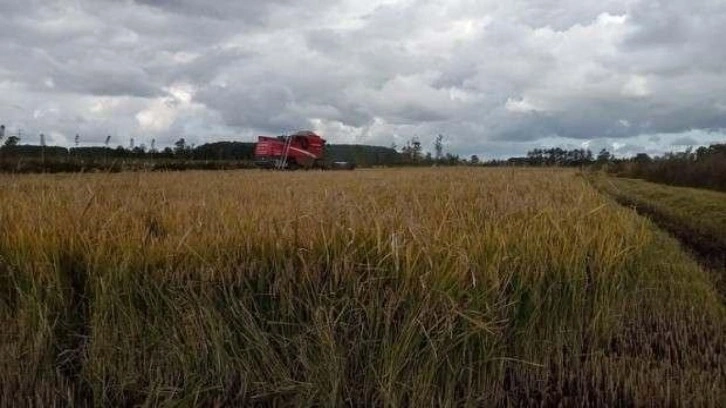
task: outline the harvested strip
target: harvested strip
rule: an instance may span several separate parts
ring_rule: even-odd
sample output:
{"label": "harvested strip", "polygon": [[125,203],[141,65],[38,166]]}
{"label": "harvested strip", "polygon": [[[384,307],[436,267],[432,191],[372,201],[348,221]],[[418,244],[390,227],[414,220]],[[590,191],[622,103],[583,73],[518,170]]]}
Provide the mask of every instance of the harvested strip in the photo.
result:
{"label": "harvested strip", "polygon": [[[621,204],[634,207],[637,212],[647,216],[663,229],[669,232],[694,253],[702,264],[710,269],[723,273],[726,268],[726,193],[690,188],[667,186],[639,180],[618,178],[599,178],[594,180],[596,186],[615,198]],[[724,293],[724,276],[716,276],[721,282],[721,292]]]}

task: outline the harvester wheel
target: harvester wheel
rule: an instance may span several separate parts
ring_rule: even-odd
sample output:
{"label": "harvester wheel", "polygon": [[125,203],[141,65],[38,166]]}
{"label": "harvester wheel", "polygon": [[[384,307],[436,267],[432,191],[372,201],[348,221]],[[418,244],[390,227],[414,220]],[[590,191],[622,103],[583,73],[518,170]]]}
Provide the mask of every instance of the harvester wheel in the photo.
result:
{"label": "harvester wheel", "polygon": [[286,169],[292,171],[297,170],[301,167],[295,162],[289,162],[288,160]]}

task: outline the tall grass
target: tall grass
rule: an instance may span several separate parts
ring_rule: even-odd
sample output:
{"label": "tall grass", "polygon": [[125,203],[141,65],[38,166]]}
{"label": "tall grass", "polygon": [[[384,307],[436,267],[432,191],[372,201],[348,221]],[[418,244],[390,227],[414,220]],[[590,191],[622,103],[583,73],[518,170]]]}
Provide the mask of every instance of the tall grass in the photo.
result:
{"label": "tall grass", "polygon": [[220,403],[268,403],[299,405],[472,405],[544,403],[655,403],[717,405],[726,398],[725,311],[708,277],[670,240],[632,212],[608,201],[570,171],[492,169],[411,169],[346,172],[239,172],[49,176],[0,176],[0,325],[0,404],[90,402],[97,404]]}

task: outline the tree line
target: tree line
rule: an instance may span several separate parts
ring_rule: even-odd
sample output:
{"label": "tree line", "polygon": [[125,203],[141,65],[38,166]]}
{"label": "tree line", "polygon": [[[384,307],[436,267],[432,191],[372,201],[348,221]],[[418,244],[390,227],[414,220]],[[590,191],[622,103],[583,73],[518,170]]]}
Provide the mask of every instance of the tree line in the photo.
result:
{"label": "tree line", "polygon": [[651,157],[645,154],[639,154],[630,159],[616,161],[607,169],[614,175],[633,178],[641,178],[649,181],[672,185],[705,188],[722,191],[726,191],[726,144],[713,144],[709,146],[703,146],[696,149],[689,148],[685,151],[667,153],[661,156]]}
{"label": "tree line", "polygon": [[[223,141],[198,145],[190,144],[183,138],[176,140],[173,145],[158,150],[154,139],[148,147],[144,144],[136,145],[132,137],[127,146],[110,147],[111,136],[106,137],[104,146],[80,146],[80,138],[76,134],[73,147],[51,146],[45,144],[45,137],[42,133],[39,138],[40,144],[22,144],[20,135],[5,135],[5,126],[0,126],[0,171],[15,172],[65,172],[98,170],[107,171],[138,170],[230,169],[254,167],[254,154],[255,142],[245,142]],[[388,147],[350,144],[331,144],[326,146],[325,153],[326,160],[355,162],[360,167],[403,165],[406,161],[399,152]]]}
{"label": "tree line", "polygon": [[[42,133],[39,138],[40,144],[21,144],[21,134],[5,136],[5,127],[0,125],[0,171],[22,172],[103,170],[114,171],[140,169],[162,170],[169,169],[221,169],[253,167],[255,142],[216,141],[199,145],[190,144],[183,138],[176,139],[173,145],[158,149],[154,138],[149,146],[138,144],[131,137],[127,146],[110,147],[111,136],[107,136],[103,146],[80,146],[80,135],[74,136],[74,147],[48,146]],[[434,145],[435,155],[430,152],[424,153],[423,148],[418,138],[411,138],[400,150],[394,145],[389,147],[355,144],[328,144],[325,148],[325,158],[329,161],[342,161],[355,163],[358,167],[395,166],[457,165],[467,162],[456,155],[444,152],[443,135],[438,135]],[[471,162],[475,164],[479,162],[477,156],[472,156]]]}
{"label": "tree line", "polygon": [[[536,148],[528,151],[526,156],[484,161],[472,154],[468,159],[445,151],[444,135],[439,134],[434,139],[432,150],[426,151],[417,136],[409,139],[400,147],[394,144],[389,147],[352,144],[327,144],[325,155],[327,160],[353,162],[360,167],[389,166],[446,166],[467,165],[490,166],[546,166],[603,168],[614,175],[647,179],[651,181],[684,186],[702,187],[726,191],[726,144],[718,144],[652,157],[642,152],[630,158],[617,158],[604,148],[595,155],[590,149]],[[103,146],[80,146],[80,135],[75,135],[73,147],[47,146],[44,134],[39,135],[40,145],[21,144],[21,134],[7,135],[5,126],[0,124],[0,171],[24,172],[85,171],[94,170],[115,171],[141,169],[153,170],[228,169],[254,167],[254,142],[224,141],[194,145],[179,137],[172,145],[159,150],[153,138],[149,147],[144,144],[136,145],[132,137],[127,146],[110,147],[111,136],[106,137]]]}

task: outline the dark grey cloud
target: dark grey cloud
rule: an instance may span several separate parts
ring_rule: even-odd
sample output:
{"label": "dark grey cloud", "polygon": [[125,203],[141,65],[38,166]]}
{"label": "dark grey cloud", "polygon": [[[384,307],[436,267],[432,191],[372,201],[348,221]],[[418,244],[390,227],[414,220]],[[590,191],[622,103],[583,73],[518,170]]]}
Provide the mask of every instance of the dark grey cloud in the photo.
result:
{"label": "dark grey cloud", "polygon": [[135,4],[152,8],[161,12],[172,13],[197,18],[201,17],[222,20],[240,21],[258,25],[267,24],[275,13],[285,14],[286,9],[293,9],[302,16],[314,16],[314,12],[298,9],[298,7],[306,7],[312,10],[330,3],[326,0],[307,0],[303,1],[287,0],[248,1],[230,0],[201,1],[196,0],[133,0]]}
{"label": "dark grey cloud", "polygon": [[276,134],[301,128],[315,128],[332,141],[400,145],[413,136],[430,146],[436,134],[444,134],[451,152],[494,156],[521,153],[537,145],[554,144],[608,148],[627,155],[639,147],[652,153],[680,146],[686,140],[690,146],[723,139],[726,122],[726,48],[719,43],[726,34],[726,3],[719,0],[636,0],[620,1],[570,0],[518,0],[504,3],[464,0],[342,0],[205,1],[183,0],[66,0],[30,1],[5,0],[0,5],[0,120],[12,129],[22,128],[30,136],[42,131],[61,144],[81,132],[85,143],[101,143],[109,133],[119,141],[156,139],[160,146],[182,136],[196,143],[222,137],[250,140],[258,133]]}

